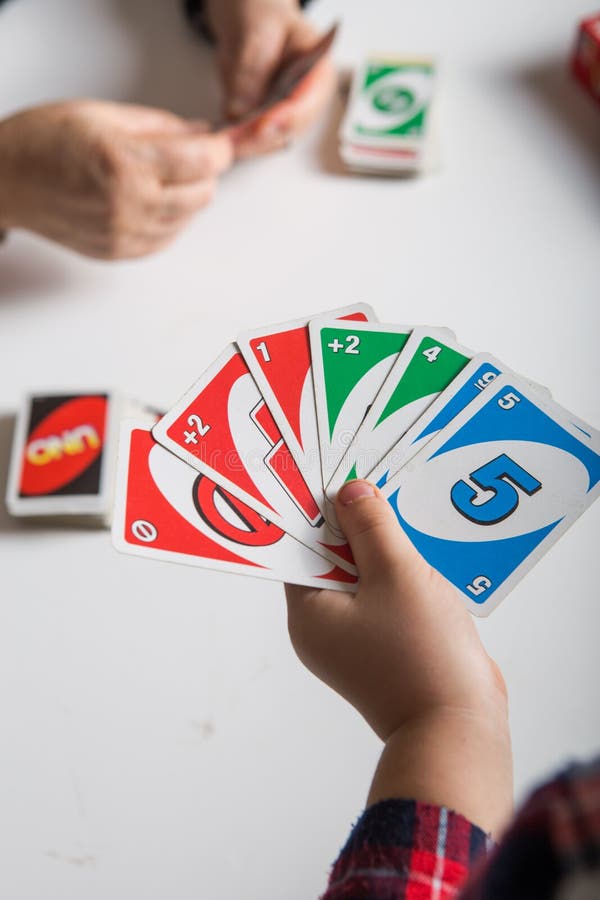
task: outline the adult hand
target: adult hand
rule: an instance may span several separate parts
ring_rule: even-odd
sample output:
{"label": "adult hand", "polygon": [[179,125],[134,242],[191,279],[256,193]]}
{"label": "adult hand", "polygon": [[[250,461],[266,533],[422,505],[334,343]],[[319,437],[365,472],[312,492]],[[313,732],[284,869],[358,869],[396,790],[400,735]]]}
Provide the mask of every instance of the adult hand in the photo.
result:
{"label": "adult hand", "polygon": [[[206,7],[207,20],[216,38],[218,63],[225,87],[225,115],[234,120],[242,118],[259,105],[266,95],[271,80],[280,67],[317,43],[319,35],[303,15],[296,0],[208,0]],[[231,130],[237,157],[244,157],[272,151],[286,145],[292,137],[304,130],[315,118],[332,92],[335,80],[334,70],[330,58],[325,55],[289,97],[276,105],[257,121]]]}
{"label": "adult hand", "polygon": [[201,123],[189,123],[165,111],[130,105],[81,100],[47,105],[28,109],[0,122],[0,228],[25,228],[89,256],[107,259],[144,256],[168,245],[187,221],[212,200],[218,176],[230,166],[233,156],[232,140],[225,134],[207,134],[208,127]]}
{"label": "adult hand", "polygon": [[485,651],[473,621],[453,587],[419,555],[398,524],[390,506],[375,487],[361,480],[344,485],[336,502],[336,515],[353,551],[361,582],[356,594],[286,585],[290,638],[299,657],[311,671],[350,702],[360,712],[386,745],[371,790],[370,803],[395,795],[452,807],[488,830],[497,830],[510,810],[512,775],[506,692],[500,671]]}

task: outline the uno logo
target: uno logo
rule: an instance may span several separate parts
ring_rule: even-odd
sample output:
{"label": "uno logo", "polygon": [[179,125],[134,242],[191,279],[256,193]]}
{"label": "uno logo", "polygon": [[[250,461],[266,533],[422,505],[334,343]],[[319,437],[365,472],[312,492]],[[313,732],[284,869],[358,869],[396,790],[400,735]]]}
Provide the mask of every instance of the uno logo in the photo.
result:
{"label": "uno logo", "polygon": [[410,109],[415,103],[415,98],[412,92],[400,85],[390,85],[380,90],[373,95],[372,100],[374,107],[384,113],[403,113]]}
{"label": "uno logo", "polygon": [[30,434],[25,447],[20,485],[20,494],[26,496],[43,496],[57,491],[74,480],[89,468],[102,452],[108,399],[102,396],[85,396],[69,400],[59,406],[43,419]]}

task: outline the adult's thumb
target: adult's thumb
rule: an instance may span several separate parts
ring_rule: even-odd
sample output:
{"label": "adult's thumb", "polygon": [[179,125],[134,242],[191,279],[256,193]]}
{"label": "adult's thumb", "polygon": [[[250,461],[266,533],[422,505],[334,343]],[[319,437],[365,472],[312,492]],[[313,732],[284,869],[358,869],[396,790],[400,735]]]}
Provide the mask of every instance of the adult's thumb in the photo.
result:
{"label": "adult's thumb", "polygon": [[362,583],[386,582],[391,578],[408,574],[416,562],[424,562],[398,523],[391,507],[378,489],[368,481],[354,480],[344,484],[338,493],[335,508],[338,521],[350,545]]}

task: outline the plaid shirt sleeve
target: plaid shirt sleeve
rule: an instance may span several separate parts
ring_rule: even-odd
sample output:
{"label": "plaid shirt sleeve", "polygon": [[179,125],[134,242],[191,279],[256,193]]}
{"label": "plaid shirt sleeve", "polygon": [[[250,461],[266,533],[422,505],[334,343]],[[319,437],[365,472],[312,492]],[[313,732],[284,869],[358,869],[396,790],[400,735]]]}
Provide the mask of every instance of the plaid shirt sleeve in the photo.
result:
{"label": "plaid shirt sleeve", "polygon": [[368,808],[359,819],[332,870],[328,889],[322,900],[513,900],[554,900],[559,889],[561,898],[600,899],[600,758],[591,763],[573,766],[535,792],[515,819],[500,844],[495,846],[481,830],[461,816],[446,809],[409,800],[387,800]]}
{"label": "plaid shirt sleeve", "polygon": [[440,900],[447,900],[457,897],[459,890],[475,863],[488,849],[490,842],[483,831],[458,814],[447,809],[410,800],[386,800],[369,807],[357,822],[331,873],[328,889],[321,900]]}

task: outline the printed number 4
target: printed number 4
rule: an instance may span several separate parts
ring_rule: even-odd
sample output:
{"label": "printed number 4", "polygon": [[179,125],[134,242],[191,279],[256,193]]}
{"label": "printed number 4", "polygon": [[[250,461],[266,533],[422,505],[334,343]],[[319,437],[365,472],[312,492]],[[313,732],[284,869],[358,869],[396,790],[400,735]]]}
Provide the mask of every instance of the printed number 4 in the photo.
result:
{"label": "printed number 4", "polygon": [[427,359],[430,364],[436,361],[442,349],[440,346],[434,346],[423,351],[422,354]]}
{"label": "printed number 4", "polygon": [[187,423],[191,426],[195,426],[197,430],[192,430],[190,431],[184,430],[185,443],[188,444],[192,443],[197,445],[198,441],[198,434],[203,438],[211,428],[210,424],[204,424],[202,420],[199,416],[193,414],[188,417]]}
{"label": "printed number 4", "polygon": [[[479,525],[495,525],[509,516],[517,509],[519,502],[519,494],[514,484],[530,497],[542,488],[542,483],[505,454],[502,454],[471,473],[469,477],[479,490],[475,489],[464,480],[457,481],[451,489],[450,496],[452,504],[462,516]],[[482,500],[482,494],[490,490],[494,495]]]}

